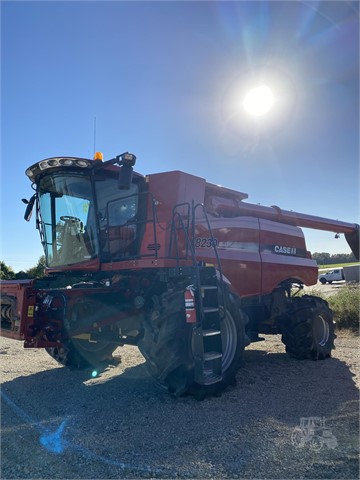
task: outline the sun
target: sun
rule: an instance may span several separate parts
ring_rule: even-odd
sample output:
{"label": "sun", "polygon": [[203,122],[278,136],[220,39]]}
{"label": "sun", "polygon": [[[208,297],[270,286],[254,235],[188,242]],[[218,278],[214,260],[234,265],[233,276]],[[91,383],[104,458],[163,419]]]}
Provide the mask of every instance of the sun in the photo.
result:
{"label": "sun", "polygon": [[264,85],[259,86],[254,88],[247,93],[243,101],[243,106],[247,112],[251,115],[255,117],[260,117],[265,115],[272,109],[274,102],[274,96],[272,90],[268,86]]}

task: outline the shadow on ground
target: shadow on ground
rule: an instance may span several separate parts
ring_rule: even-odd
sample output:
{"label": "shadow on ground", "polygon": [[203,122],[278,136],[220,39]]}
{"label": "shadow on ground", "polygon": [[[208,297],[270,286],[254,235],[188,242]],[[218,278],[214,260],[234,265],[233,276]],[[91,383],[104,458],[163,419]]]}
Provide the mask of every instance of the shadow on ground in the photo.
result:
{"label": "shadow on ground", "polygon": [[[127,478],[131,477],[238,478],[358,478],[358,391],[355,386],[352,374],[345,363],[335,358],[321,362],[297,361],[281,353],[271,353],[261,350],[245,351],[246,366],[238,372],[236,387],[230,389],[221,396],[198,402],[191,397],[173,398],[157,386],[140,365],[129,368],[119,376],[121,366],[113,366],[92,380],[91,370],[72,371],[62,367],[19,378],[3,384],[2,437],[2,478]],[[301,418],[323,418],[336,441],[336,448],[325,445],[316,448],[307,441],[301,446],[294,444],[292,437],[295,427],[299,427]]]}

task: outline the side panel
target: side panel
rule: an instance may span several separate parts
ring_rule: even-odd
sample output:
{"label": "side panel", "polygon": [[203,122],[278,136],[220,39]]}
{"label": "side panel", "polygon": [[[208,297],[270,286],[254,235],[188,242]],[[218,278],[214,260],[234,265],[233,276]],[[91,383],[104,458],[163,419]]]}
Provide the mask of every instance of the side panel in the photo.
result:
{"label": "side panel", "polygon": [[[148,184],[148,191],[154,198],[156,205],[155,232],[154,231],[154,225],[150,221],[146,226],[145,234],[141,246],[141,255],[148,255],[156,249],[158,258],[175,257],[179,255],[183,261],[185,254],[186,238],[184,234],[184,228],[190,228],[190,218],[192,202],[196,205],[204,202],[205,190],[205,179],[179,171],[172,171],[161,173],[148,175],[145,180]],[[153,219],[154,214],[152,208],[151,201],[148,201],[147,219]],[[173,227],[176,227],[176,232],[172,232],[172,223],[175,207],[176,207]],[[175,236],[177,243],[177,248],[175,248]]]}
{"label": "side panel", "polygon": [[[318,272],[317,265],[307,250],[303,233],[300,228],[268,220],[242,216],[233,218],[211,218],[211,226],[214,239],[220,259],[224,276],[231,282],[232,286],[240,296],[258,295],[270,293],[282,282],[289,279],[293,279],[308,285],[316,284]],[[210,234],[205,223],[198,223],[196,227],[195,237],[196,257],[200,260],[216,265],[216,260],[214,250],[211,244]]]}
{"label": "side panel", "polygon": [[[147,176],[147,180],[149,187],[149,192],[152,193],[157,203],[157,221],[168,223],[172,221],[172,211],[174,206],[183,203],[189,203],[193,200],[195,204],[204,202],[205,190],[205,179],[178,171],[173,171],[158,174],[154,174]],[[186,208],[176,210],[183,215],[186,215]]]}
{"label": "side panel", "polygon": [[[215,218],[210,219],[213,236],[217,246],[217,250],[221,261],[223,275],[230,281],[232,286],[238,294],[243,296],[252,295],[258,295],[261,287],[261,262],[259,250],[259,226],[258,219],[253,217],[238,217],[233,219]],[[216,260],[213,246],[211,244],[210,234],[205,224],[197,224],[195,235],[196,257],[208,263],[216,265]]]}
{"label": "side panel", "polygon": [[304,236],[300,228],[264,219],[259,219],[260,229],[260,251],[262,266],[262,281],[261,290],[262,294],[271,292],[278,284],[287,279],[295,279],[300,281],[306,285],[312,285],[317,283],[318,270],[316,261],[312,260],[309,252],[307,252]]}

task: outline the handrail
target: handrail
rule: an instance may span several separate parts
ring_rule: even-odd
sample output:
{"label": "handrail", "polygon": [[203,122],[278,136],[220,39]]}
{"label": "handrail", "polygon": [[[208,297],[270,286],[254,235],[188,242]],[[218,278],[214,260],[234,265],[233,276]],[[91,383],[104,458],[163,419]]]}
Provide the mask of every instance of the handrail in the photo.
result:
{"label": "handrail", "polygon": [[[177,205],[173,208],[173,212],[171,230],[171,235],[169,247],[169,257],[171,257],[172,250],[174,241],[175,247],[175,256],[177,263],[177,267],[179,267],[180,256],[179,251],[178,235],[176,234],[177,230],[181,230],[185,236],[185,259],[187,259],[190,251],[193,263],[196,273],[196,288],[200,294],[201,289],[199,263],[196,258],[195,239],[195,228],[196,212],[200,207],[203,212],[207,227],[211,238],[216,260],[216,267],[219,273],[219,280],[224,309],[225,307],[225,293],[221,261],[217,249],[209,219],[203,203],[196,204],[195,206],[193,201],[190,209],[190,203],[185,203]],[[181,206],[188,206],[186,218],[187,218],[186,226],[183,217],[185,217],[175,210]],[[199,303],[201,319],[203,319],[203,311],[202,302],[197,302]],[[189,231],[190,214],[191,210],[191,235]],[[175,224],[178,222],[179,227]]]}
{"label": "handrail", "polygon": [[[185,257],[181,257],[187,259],[188,257],[189,246],[191,251],[193,259],[193,262],[195,262],[195,253],[194,249],[191,249],[192,244],[189,237],[190,206],[188,202],[174,205],[172,212],[172,217],[170,238],[169,247],[169,258],[173,258],[172,257],[173,240],[175,244],[175,257],[177,261],[177,266],[179,266],[179,262],[180,258],[179,252],[178,237],[176,233],[179,229],[176,225],[176,220],[177,218],[180,225],[180,230],[184,232],[185,236]],[[177,208],[187,206],[187,215],[182,215],[176,211]],[[183,216],[186,216],[187,220],[187,224],[186,227],[183,220]]]}
{"label": "handrail", "polygon": [[202,210],[203,211],[206,222],[210,236],[217,263],[220,277],[220,281],[223,282],[223,278],[222,269],[220,258],[218,253],[211,226],[208,217],[205,207],[203,203],[199,203],[194,206],[193,207],[193,219],[192,217],[193,225],[193,239],[195,236],[195,219],[196,211],[200,206]]}
{"label": "handrail", "polygon": [[[186,203],[179,204],[174,207],[172,213],[171,236],[169,246],[169,257],[171,257],[171,253],[173,246],[173,241],[175,244],[175,250],[177,262],[180,258],[179,252],[178,237],[176,234],[176,230],[180,230],[184,232],[185,236],[185,259],[188,258],[188,253],[190,249],[192,259],[194,264],[197,264],[195,245],[195,229],[196,211],[200,208],[202,209],[208,230],[212,241],[212,245],[214,252],[221,282],[223,282],[223,278],[221,262],[218,252],[210,223],[204,204],[200,203],[195,205],[192,201],[191,210],[191,239],[189,235],[190,211],[190,205],[187,201]],[[182,206],[187,206],[187,215],[182,215],[175,210]],[[187,217],[187,225],[184,224],[183,217]],[[175,218],[179,222],[180,228],[177,228]]]}
{"label": "handrail", "polygon": [[[200,206],[204,215],[210,236],[212,245],[215,255],[218,269],[219,273],[219,280],[221,288],[221,293],[223,301],[224,308],[225,310],[225,293],[223,277],[221,262],[214,237],[207,213],[207,212],[203,203],[199,203],[193,206],[193,213],[192,218],[193,226],[192,224],[193,236],[193,240],[195,240],[195,223],[196,211]],[[223,314],[224,316],[224,311]]]}

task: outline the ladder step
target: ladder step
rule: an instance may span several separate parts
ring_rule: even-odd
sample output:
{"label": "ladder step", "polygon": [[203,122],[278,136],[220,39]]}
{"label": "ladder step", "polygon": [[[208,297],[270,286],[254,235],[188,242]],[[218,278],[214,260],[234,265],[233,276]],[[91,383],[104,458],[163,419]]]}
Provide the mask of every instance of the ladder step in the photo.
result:
{"label": "ladder step", "polygon": [[202,384],[205,385],[209,385],[217,383],[221,381],[222,380],[222,376],[216,374],[211,371],[204,371],[203,379]]}
{"label": "ladder step", "polygon": [[204,307],[204,309],[203,310],[205,314],[208,313],[210,313],[219,312],[219,308],[215,307]]}
{"label": "ladder step", "polygon": [[204,362],[206,362],[222,358],[222,353],[218,352],[207,352],[205,353],[204,354]]}
{"label": "ladder step", "polygon": [[208,330],[203,330],[202,333],[204,337],[219,335],[221,334],[221,332],[220,330],[210,329],[206,329]]}
{"label": "ladder step", "polygon": [[215,285],[202,285],[201,288],[201,290],[217,290],[218,287]]}

